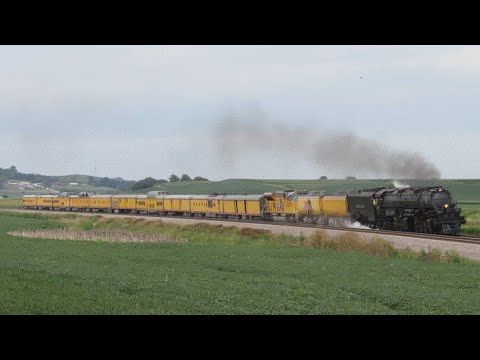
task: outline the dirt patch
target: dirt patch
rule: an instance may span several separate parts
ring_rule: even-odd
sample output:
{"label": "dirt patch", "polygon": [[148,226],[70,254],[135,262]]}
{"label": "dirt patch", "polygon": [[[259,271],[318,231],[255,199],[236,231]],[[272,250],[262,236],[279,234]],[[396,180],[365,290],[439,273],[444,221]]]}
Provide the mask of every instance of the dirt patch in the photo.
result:
{"label": "dirt patch", "polygon": [[271,232],[267,230],[262,229],[258,229],[250,228],[246,227],[248,228],[241,228],[241,235],[248,236],[257,236],[266,234],[270,234]]}

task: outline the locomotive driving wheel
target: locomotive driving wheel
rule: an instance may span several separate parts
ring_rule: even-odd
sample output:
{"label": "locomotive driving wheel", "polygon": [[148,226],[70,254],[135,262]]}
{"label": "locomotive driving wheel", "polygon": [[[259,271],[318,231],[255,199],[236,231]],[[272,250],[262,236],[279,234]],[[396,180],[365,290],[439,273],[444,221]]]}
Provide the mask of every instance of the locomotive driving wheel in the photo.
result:
{"label": "locomotive driving wheel", "polygon": [[414,226],[415,232],[419,233],[423,233],[425,228],[424,221],[417,219],[415,219],[414,224]]}
{"label": "locomotive driving wheel", "polygon": [[424,224],[425,233],[429,233],[429,234],[433,233],[433,228],[430,223],[431,222],[425,221]]}

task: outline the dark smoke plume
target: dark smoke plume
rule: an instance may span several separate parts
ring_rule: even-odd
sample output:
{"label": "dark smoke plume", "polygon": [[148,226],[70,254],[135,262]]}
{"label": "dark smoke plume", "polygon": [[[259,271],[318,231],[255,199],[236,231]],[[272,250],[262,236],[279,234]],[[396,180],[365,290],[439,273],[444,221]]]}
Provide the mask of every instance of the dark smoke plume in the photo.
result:
{"label": "dark smoke plume", "polygon": [[250,109],[241,113],[230,113],[224,116],[219,123],[214,134],[215,142],[218,148],[222,167],[233,167],[238,159],[244,156],[251,156],[252,152],[272,151],[278,153],[295,155],[299,159],[303,159],[313,162],[322,170],[331,170],[348,175],[363,175],[375,177],[386,177],[396,179],[415,179],[428,180],[440,178],[440,172],[435,165],[428,161],[420,153],[391,150],[379,142],[374,140],[362,138],[352,133],[343,133],[332,131],[313,132],[305,128],[293,128],[270,121],[265,113],[258,109]]}

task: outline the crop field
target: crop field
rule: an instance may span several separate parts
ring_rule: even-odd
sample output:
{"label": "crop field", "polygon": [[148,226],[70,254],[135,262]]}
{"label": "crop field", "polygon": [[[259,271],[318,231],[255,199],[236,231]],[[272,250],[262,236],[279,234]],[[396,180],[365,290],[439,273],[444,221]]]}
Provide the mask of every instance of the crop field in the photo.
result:
{"label": "crop field", "polygon": [[462,226],[462,231],[466,233],[480,234],[480,209],[468,208],[462,210],[463,217],[464,215],[466,219],[466,224]]}
{"label": "crop field", "polygon": [[22,206],[22,200],[17,198],[18,199],[12,199],[6,198],[8,199],[0,199],[0,208],[21,208]]}
{"label": "crop field", "polygon": [[114,219],[98,216],[84,217],[73,214],[22,214],[2,212],[0,216],[0,314],[480,314],[479,284],[480,264],[466,260],[453,253],[397,251],[380,238],[366,245],[352,235],[333,239],[320,232],[309,238],[273,234],[267,231],[200,224],[184,226],[142,219]]}
{"label": "crop field", "polygon": [[[360,189],[367,187],[382,186],[390,184],[390,182],[383,180],[287,180],[266,180],[244,179],[228,179],[230,180],[204,182],[200,181],[165,183],[157,185],[151,189],[167,191],[173,194],[201,194],[222,193],[243,193],[256,194],[273,191],[277,191],[289,189],[304,190],[313,190],[331,192],[349,191]],[[138,192],[146,192],[148,190]]]}
{"label": "crop field", "polygon": [[[345,192],[377,187],[392,186],[391,181],[387,180],[274,180],[235,179],[204,182],[198,181],[179,182],[159,184],[153,188],[138,191],[138,193],[145,193],[151,190],[160,190],[167,191],[172,194],[201,194],[222,193],[246,193],[255,194],[273,191],[290,189],[323,191],[327,193],[341,192]],[[451,191],[453,196],[461,205],[465,205],[469,207],[480,207],[480,179],[467,180],[456,179],[450,180],[446,179],[438,181],[438,185],[442,185],[446,187]],[[422,185],[422,181],[407,181],[411,186]]]}

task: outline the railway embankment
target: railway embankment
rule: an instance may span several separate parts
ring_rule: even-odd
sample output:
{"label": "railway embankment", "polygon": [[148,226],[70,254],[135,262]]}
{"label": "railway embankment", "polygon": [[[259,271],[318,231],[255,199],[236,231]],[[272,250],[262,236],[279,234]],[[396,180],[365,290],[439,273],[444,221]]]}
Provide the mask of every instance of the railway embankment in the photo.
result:
{"label": "railway embankment", "polygon": [[[278,223],[265,223],[249,221],[235,221],[215,219],[201,218],[145,216],[141,215],[110,214],[86,213],[76,212],[75,215],[84,216],[100,216],[104,218],[144,218],[153,221],[161,221],[174,224],[183,225],[190,225],[201,223],[212,225],[235,226],[233,227],[243,228],[247,227],[252,229],[265,230],[270,231],[275,234],[283,234],[293,236],[299,236],[310,237],[320,229],[330,236],[335,238],[347,233],[353,232],[358,234],[360,238],[366,241],[372,241],[380,237],[389,242],[397,249],[410,249],[416,251],[422,251],[429,252],[433,250],[444,251],[455,251],[461,256],[480,261],[480,237],[478,243],[474,241],[472,237],[470,242],[462,241],[462,237],[435,236],[423,234],[407,233],[403,233],[395,234],[391,232],[369,231],[363,229],[345,228],[346,229],[322,227],[311,225],[305,225]],[[65,212],[41,212],[34,210],[12,209],[0,209],[0,211],[5,211],[25,213],[46,214],[65,214]]]}

